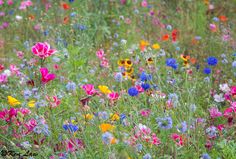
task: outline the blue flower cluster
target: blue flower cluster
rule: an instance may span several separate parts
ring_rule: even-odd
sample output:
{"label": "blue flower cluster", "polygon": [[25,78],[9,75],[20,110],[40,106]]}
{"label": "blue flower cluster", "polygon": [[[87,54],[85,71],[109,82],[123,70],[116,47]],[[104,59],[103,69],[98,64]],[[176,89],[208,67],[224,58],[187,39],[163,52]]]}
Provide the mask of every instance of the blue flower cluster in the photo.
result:
{"label": "blue flower cluster", "polygon": [[177,59],[172,58],[168,58],[167,60],[166,58],[166,66],[167,66],[171,67],[176,70],[178,68],[178,64],[176,60]]}
{"label": "blue flower cluster", "polygon": [[217,58],[216,58],[212,56],[210,57],[208,57],[207,60],[207,64],[211,66],[213,66],[217,65],[218,61]]}
{"label": "blue flower cluster", "polygon": [[79,129],[78,126],[77,126],[73,124],[70,123],[68,124],[63,125],[63,129],[65,130],[69,130],[71,132],[75,132]]}
{"label": "blue flower cluster", "polygon": [[172,119],[171,117],[165,117],[163,118],[156,118],[156,122],[157,122],[159,128],[164,129],[171,129],[172,127],[172,122],[173,124]]}

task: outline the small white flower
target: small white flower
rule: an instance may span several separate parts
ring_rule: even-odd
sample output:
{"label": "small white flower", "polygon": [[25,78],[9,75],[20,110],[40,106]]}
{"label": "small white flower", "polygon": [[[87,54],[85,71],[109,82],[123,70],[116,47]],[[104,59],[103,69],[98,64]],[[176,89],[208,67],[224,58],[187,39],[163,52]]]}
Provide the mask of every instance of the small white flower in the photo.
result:
{"label": "small white flower", "polygon": [[218,85],[220,86],[220,90],[224,92],[225,92],[225,93],[230,91],[230,89],[227,83],[222,84]]}
{"label": "small white flower", "polygon": [[22,16],[16,15],[16,20],[22,20],[24,18]]}
{"label": "small white flower", "polygon": [[214,100],[217,102],[223,102],[224,100],[223,94],[222,93],[220,94],[215,94],[214,96]]}
{"label": "small white flower", "polygon": [[8,76],[8,78],[11,74],[11,71],[7,69],[2,73]]}

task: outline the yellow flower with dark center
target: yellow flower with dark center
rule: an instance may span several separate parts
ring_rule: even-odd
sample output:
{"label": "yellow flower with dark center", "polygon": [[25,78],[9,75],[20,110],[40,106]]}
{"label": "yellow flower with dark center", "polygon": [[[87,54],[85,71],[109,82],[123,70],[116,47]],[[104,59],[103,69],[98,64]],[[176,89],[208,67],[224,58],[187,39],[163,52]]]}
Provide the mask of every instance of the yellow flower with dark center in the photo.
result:
{"label": "yellow flower with dark center", "polygon": [[111,131],[116,127],[110,124],[104,123],[100,125],[100,128],[102,132],[103,132]]}
{"label": "yellow flower with dark center", "polygon": [[152,64],[154,62],[152,58],[151,57],[147,59],[147,64]]}
{"label": "yellow flower with dark center", "polygon": [[180,56],[182,60],[187,61],[190,59],[190,56],[185,55],[181,54],[181,56]]}
{"label": "yellow flower with dark center", "polygon": [[131,60],[129,59],[125,59],[125,64],[123,65],[127,68],[133,67],[132,66],[133,64]]}
{"label": "yellow flower with dark center", "polygon": [[130,75],[134,72],[134,69],[132,68],[130,68],[126,70],[126,72],[129,76]]}
{"label": "yellow flower with dark center", "polygon": [[119,115],[118,114],[114,114],[112,115],[111,116],[111,120],[116,121],[120,119]]}
{"label": "yellow flower with dark center", "polygon": [[109,88],[107,86],[103,85],[99,85],[98,87],[101,92],[105,94],[107,94],[111,93],[111,89],[110,91]]}
{"label": "yellow flower with dark center", "polygon": [[32,100],[28,102],[28,106],[32,108],[33,107],[35,107],[35,102],[36,101]]}
{"label": "yellow flower with dark center", "polygon": [[13,96],[8,96],[8,103],[12,106],[20,105],[21,104],[17,99],[12,97]]}
{"label": "yellow flower with dark center", "polygon": [[156,43],[152,45],[152,47],[154,50],[159,49],[160,49],[160,45],[157,43]]}
{"label": "yellow flower with dark center", "polygon": [[121,59],[119,60],[117,61],[119,62],[117,62],[119,66],[124,66],[125,64],[125,60]]}

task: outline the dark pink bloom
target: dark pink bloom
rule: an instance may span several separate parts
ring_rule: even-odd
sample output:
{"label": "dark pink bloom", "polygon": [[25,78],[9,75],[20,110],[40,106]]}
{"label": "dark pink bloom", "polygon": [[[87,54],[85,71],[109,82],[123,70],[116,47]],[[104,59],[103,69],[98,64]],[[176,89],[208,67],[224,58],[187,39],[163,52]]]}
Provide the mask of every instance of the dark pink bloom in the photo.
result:
{"label": "dark pink bloom", "polygon": [[102,60],[105,54],[103,49],[101,49],[97,51],[96,54],[97,57]]}
{"label": "dark pink bloom", "polygon": [[41,80],[43,84],[45,84],[52,80],[53,80],[57,77],[56,76],[55,74],[50,74],[48,73],[48,69],[46,68],[40,68],[41,76],[42,76]]}
{"label": "dark pink bloom", "polygon": [[230,101],[231,100],[230,95],[229,93],[225,93],[224,98],[226,99],[224,100]]}
{"label": "dark pink bloom", "polygon": [[223,124],[219,124],[217,127],[218,130],[221,131],[223,130],[225,126]]}
{"label": "dark pink bloom", "polygon": [[232,86],[230,91],[233,96],[236,95],[236,86]]}
{"label": "dark pink bloom", "polygon": [[23,115],[27,115],[31,113],[31,111],[29,109],[25,108],[19,108],[19,110]]}
{"label": "dark pink bloom", "polygon": [[144,92],[144,89],[140,86],[142,85],[136,85],[135,87],[138,91],[139,93]]}
{"label": "dark pink bloom", "polygon": [[33,131],[34,127],[37,126],[37,121],[35,119],[31,118],[26,124],[25,122],[25,127],[26,127],[28,132],[27,133],[31,131]]}
{"label": "dark pink bloom", "polygon": [[234,111],[236,110],[231,107],[230,107],[226,109],[223,114],[225,118],[232,118],[233,114],[232,116],[233,112],[236,112]]}
{"label": "dark pink bloom", "polygon": [[94,89],[94,85],[90,84],[86,84],[82,86],[82,88],[86,93],[88,95],[93,95],[98,91]]}
{"label": "dark pink bloom", "polygon": [[48,43],[44,42],[45,43],[39,42],[35,44],[32,48],[33,49],[31,49],[34,54],[39,57],[43,59],[52,55],[57,51],[54,49],[50,49],[50,45]]}
{"label": "dark pink bloom", "polygon": [[181,136],[175,133],[171,135],[171,137],[176,143],[176,145],[181,146],[183,146],[183,141]]}
{"label": "dark pink bloom", "polygon": [[8,5],[12,5],[13,4],[13,0],[9,0],[7,1]]}
{"label": "dark pink bloom", "polygon": [[77,149],[81,149],[85,147],[84,146],[83,142],[79,139],[69,139],[71,140],[67,140],[66,143],[66,151],[69,152],[67,151],[73,152],[79,150]]}
{"label": "dark pink bloom", "polygon": [[4,65],[2,64],[0,64],[0,72],[4,69]]}
{"label": "dark pink bloom", "polygon": [[152,135],[152,144],[157,146],[157,145],[161,144],[160,140],[156,135],[154,132]]}
{"label": "dark pink bloom", "polygon": [[112,92],[108,94],[108,98],[111,100],[117,100],[119,98],[119,94],[116,92]]}
{"label": "dark pink bloom", "polygon": [[222,113],[217,109],[219,108],[213,107],[209,109],[210,114],[211,118],[216,118],[222,116]]}
{"label": "dark pink bloom", "polygon": [[150,109],[142,109],[140,112],[140,114],[144,117],[148,117],[150,115],[151,111]]}

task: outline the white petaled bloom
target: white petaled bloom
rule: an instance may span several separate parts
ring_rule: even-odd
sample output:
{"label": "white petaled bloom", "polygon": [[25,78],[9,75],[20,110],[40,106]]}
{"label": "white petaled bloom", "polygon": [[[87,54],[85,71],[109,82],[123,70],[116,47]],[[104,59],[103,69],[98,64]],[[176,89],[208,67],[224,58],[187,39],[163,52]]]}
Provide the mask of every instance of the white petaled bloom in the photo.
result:
{"label": "white petaled bloom", "polygon": [[214,96],[214,100],[217,102],[223,102],[224,100],[223,94],[222,93],[220,94],[215,94]]}
{"label": "white petaled bloom", "polygon": [[227,83],[222,84],[218,85],[220,86],[220,90],[224,92],[225,92],[225,93],[230,91],[230,89]]}
{"label": "white petaled bloom", "polygon": [[16,15],[16,20],[22,20],[24,18],[22,16]]}
{"label": "white petaled bloom", "polygon": [[121,42],[122,45],[126,45],[127,41],[128,40],[122,39]]}
{"label": "white petaled bloom", "polygon": [[11,75],[11,71],[7,69],[2,73],[9,77]]}

